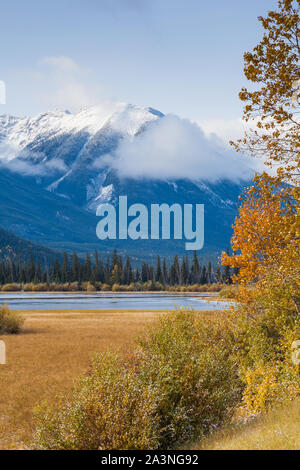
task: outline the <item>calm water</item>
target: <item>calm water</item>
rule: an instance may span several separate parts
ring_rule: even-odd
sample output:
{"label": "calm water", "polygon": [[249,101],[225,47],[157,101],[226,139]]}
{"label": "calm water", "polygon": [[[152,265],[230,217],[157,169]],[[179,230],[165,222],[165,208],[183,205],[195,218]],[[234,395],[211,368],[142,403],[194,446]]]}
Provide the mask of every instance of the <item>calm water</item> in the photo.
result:
{"label": "calm water", "polygon": [[209,310],[229,308],[229,303],[210,300],[211,294],[201,294],[201,296],[196,294],[154,294],[144,293],[140,294],[128,293],[69,293],[48,294],[40,293],[0,293],[0,304],[7,303],[12,310],[39,310],[72,309],[134,309],[138,310],[149,309],[155,310],[168,309],[172,309],[176,306],[185,307],[191,307],[198,310]]}

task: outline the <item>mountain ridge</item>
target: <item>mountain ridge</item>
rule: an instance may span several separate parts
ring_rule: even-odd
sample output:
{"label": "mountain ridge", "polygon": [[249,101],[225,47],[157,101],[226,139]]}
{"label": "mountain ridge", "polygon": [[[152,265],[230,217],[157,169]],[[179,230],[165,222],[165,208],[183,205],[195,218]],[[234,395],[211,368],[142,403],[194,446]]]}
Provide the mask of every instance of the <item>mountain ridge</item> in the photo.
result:
{"label": "mountain ridge", "polygon": [[[152,108],[144,108],[124,103],[119,103],[108,109],[97,106],[85,108],[74,114],[67,111],[54,111],[31,118],[0,117],[0,198],[4,202],[0,209],[0,225],[7,227],[19,235],[55,249],[77,250],[83,252],[97,249],[103,253],[110,253],[115,247],[121,252],[142,258],[153,257],[156,253],[171,255],[184,253],[184,242],[173,240],[166,241],[142,240],[131,241],[113,240],[101,242],[96,238],[96,207],[103,202],[117,203],[119,195],[128,195],[128,204],[139,202],[149,206],[153,203],[205,204],[205,245],[202,255],[207,256],[211,253],[214,257],[228,245],[232,232],[232,225],[237,212],[238,197],[247,183],[223,179],[213,183],[199,178],[192,181],[187,179],[161,179],[120,177],[114,168],[100,163],[108,154],[112,155],[124,139],[135,139],[149,129],[152,125],[165,117],[163,113]],[[9,193],[3,188],[7,184],[10,189]]]}

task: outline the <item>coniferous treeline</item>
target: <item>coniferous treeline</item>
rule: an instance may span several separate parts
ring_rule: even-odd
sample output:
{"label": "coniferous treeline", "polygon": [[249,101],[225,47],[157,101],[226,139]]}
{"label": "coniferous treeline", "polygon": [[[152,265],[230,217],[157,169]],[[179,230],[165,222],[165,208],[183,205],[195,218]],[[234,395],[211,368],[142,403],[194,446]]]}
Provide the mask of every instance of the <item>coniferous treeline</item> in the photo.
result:
{"label": "coniferous treeline", "polygon": [[92,262],[90,254],[86,254],[86,259],[82,262],[75,251],[70,258],[65,252],[61,262],[57,258],[52,266],[42,266],[40,262],[35,262],[32,252],[26,263],[21,263],[21,256],[17,255],[17,261],[8,258],[0,263],[0,284],[17,283],[55,283],[90,282],[93,286],[97,283],[107,284],[111,286],[115,284],[126,285],[133,283],[139,283],[156,282],[166,286],[218,283],[231,283],[231,271],[229,267],[213,269],[211,262],[201,265],[195,251],[191,261],[187,256],[179,258],[176,254],[172,263],[168,265],[166,259],[162,259],[158,256],[154,265],[143,262],[141,268],[134,268],[129,257],[123,258],[114,250],[112,256],[102,260],[96,250]]}

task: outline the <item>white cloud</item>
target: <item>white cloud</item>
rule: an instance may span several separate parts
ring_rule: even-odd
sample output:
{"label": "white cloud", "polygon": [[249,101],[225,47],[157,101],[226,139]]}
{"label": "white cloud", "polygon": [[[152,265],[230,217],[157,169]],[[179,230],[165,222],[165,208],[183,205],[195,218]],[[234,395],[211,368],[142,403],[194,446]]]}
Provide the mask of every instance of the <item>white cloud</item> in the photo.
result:
{"label": "white cloud", "polygon": [[[249,134],[253,131],[257,130],[257,123],[260,118],[250,119],[247,123],[241,118],[237,118],[231,120],[219,119],[203,121],[198,123],[205,133],[208,138],[216,138],[229,148],[233,149],[228,142],[232,141],[235,142],[239,139],[244,137],[245,133]],[[276,174],[276,168],[271,169],[270,167],[265,165],[264,159],[259,154],[256,159],[254,156],[248,158],[248,159],[257,172],[266,172],[270,174]],[[239,154],[241,158],[246,158],[241,154]]]}
{"label": "white cloud", "polygon": [[253,176],[255,160],[237,153],[221,144],[219,139],[214,136],[207,136],[197,124],[173,115],[168,115],[154,122],[142,133],[131,139],[123,139],[114,154],[101,157],[95,162],[97,167],[112,166],[121,177],[167,179],[178,179],[185,178],[193,180],[205,180],[213,182],[223,179],[238,180],[247,179]]}
{"label": "white cloud", "polygon": [[230,120],[220,119],[216,119],[206,120],[198,122],[199,125],[208,137],[214,135],[220,138],[222,142],[228,145],[230,140],[234,141],[242,137],[243,137],[244,133],[249,129],[249,125],[244,121],[240,118]]}
{"label": "white cloud", "polygon": [[80,67],[72,58],[64,56],[52,56],[44,57],[39,63],[39,81],[42,81],[43,85],[40,89],[38,99],[40,103],[47,108],[60,108],[75,111],[85,106],[91,106],[100,100],[100,87],[93,82],[87,69]]}
{"label": "white cloud", "polygon": [[48,161],[44,161],[45,155],[39,152],[19,151],[13,144],[4,142],[5,143],[0,143],[0,167],[8,169],[11,171],[27,176],[36,176],[49,175],[64,172],[66,172],[68,169],[63,160],[56,158]]}
{"label": "white cloud", "polygon": [[80,73],[80,68],[75,62],[72,58],[64,56],[45,56],[40,62],[41,65],[46,65],[52,67],[58,74],[58,72],[63,73],[69,73],[73,74],[76,73]]}

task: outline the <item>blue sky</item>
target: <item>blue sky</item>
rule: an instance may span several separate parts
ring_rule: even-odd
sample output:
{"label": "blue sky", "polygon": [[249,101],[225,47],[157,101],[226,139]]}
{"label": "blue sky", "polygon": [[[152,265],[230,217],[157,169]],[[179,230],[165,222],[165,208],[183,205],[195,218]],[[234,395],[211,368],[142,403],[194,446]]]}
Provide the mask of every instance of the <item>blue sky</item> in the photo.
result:
{"label": "blue sky", "polygon": [[242,108],[237,96],[239,89],[247,83],[243,75],[243,53],[253,47],[263,34],[256,17],[276,8],[277,0],[212,0],[54,0],[50,1],[22,0],[1,1],[1,17],[0,40],[1,48],[0,79],[7,83],[7,105],[0,105],[0,114],[30,115],[56,107],[73,109],[108,99],[155,107],[166,113],[174,113],[201,123],[208,122],[217,127],[219,122],[229,122],[229,128],[240,117]]}

